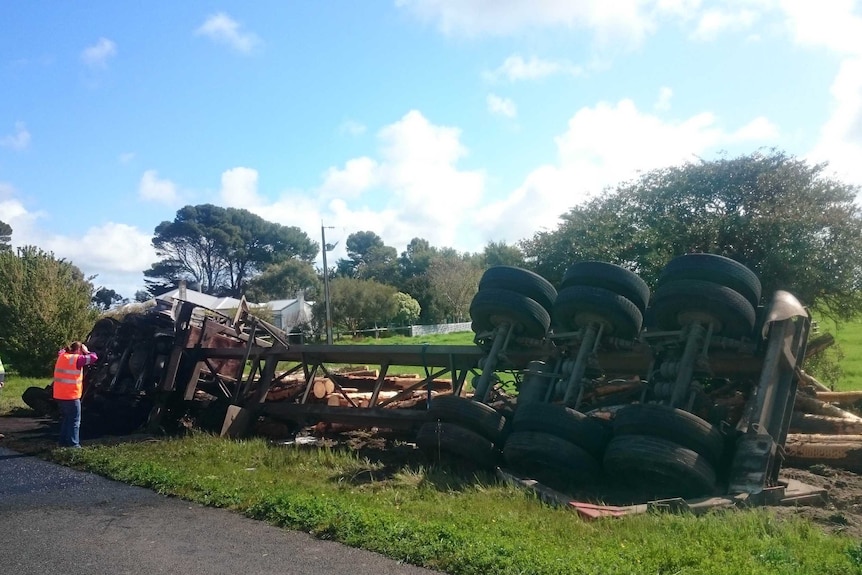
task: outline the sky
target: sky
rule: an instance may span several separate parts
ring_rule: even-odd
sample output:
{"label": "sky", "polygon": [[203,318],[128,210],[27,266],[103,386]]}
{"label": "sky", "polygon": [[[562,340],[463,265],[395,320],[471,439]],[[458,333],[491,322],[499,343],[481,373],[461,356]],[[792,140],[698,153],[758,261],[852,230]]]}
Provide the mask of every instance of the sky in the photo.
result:
{"label": "sky", "polygon": [[276,223],[301,228],[316,242],[338,243],[328,262],[345,257],[344,244],[350,233],[371,230],[400,252],[416,237],[464,252],[479,252],[491,241],[512,244],[558,226],[561,213],[647,170],[775,148],[812,162],[828,162],[827,173],[851,184],[862,184],[862,0],[363,0],[293,0],[144,2],[50,0],[0,1],[0,219],[13,227],[12,246],[35,245],[77,265],[95,284],[130,298],[144,286],[142,272],[158,259],[151,243],[154,228],[184,206],[207,203],[246,209]]}

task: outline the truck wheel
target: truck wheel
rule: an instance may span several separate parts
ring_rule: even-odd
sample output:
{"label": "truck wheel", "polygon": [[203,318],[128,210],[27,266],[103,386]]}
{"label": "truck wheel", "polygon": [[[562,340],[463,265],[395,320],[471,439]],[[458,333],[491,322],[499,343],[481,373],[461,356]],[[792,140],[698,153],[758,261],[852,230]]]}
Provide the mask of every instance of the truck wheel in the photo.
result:
{"label": "truck wheel", "polygon": [[731,288],[707,281],[695,280],[679,280],[664,285],[657,289],[648,313],[659,329],[676,330],[694,321],[713,324],[715,334],[733,338],[750,336],[755,323],[755,310],[747,299]]}
{"label": "truck wheel", "polygon": [[493,289],[489,288],[478,291],[473,298],[470,307],[470,314],[475,333],[479,333],[492,330],[503,323],[515,323],[515,334],[531,338],[544,338],[550,325],[550,316],[547,310],[534,300],[516,292],[500,289]]}
{"label": "truck wheel", "polygon": [[478,434],[498,445],[502,445],[505,436],[506,426],[506,418],[489,405],[467,398],[450,395],[443,395],[432,398],[428,411],[431,418],[436,421],[457,424]]}
{"label": "truck wheel", "polygon": [[629,339],[637,336],[642,326],[642,315],[634,303],[622,296],[604,288],[587,286],[571,286],[560,291],[554,306],[553,315],[554,325],[564,330],[573,331],[594,323],[601,323],[604,327],[604,335],[611,335],[623,339]]}
{"label": "truck wheel", "polygon": [[706,458],[711,464],[716,465],[720,462],[724,447],[724,438],[717,428],[701,418],[686,411],[659,404],[633,404],[624,407],[617,411],[612,423],[614,436],[631,435],[645,435],[670,440]]}
{"label": "truck wheel", "polygon": [[601,476],[601,468],[597,459],[578,446],[553,435],[532,431],[512,432],[503,449],[504,459],[513,469],[521,473],[542,476],[549,472],[562,475],[580,484],[587,484],[595,481]]}
{"label": "truck wheel", "polygon": [[522,268],[511,266],[498,265],[487,268],[479,282],[479,290],[488,289],[505,289],[525,296],[535,301],[550,313],[558,292],[550,282],[538,274]]}
{"label": "truck wheel", "polygon": [[22,394],[22,401],[32,409],[39,415],[54,418],[59,417],[59,410],[56,403],[52,397],[52,393],[50,388],[43,388],[42,387],[28,387]]}
{"label": "truck wheel", "polygon": [[562,405],[536,402],[519,405],[516,409],[512,424],[512,432],[539,432],[554,436],[569,442],[583,449],[596,458],[600,458],[610,437],[609,431],[603,423],[594,418]]}
{"label": "truck wheel", "polygon": [[427,422],[421,426],[417,434],[416,441],[417,446],[434,462],[442,462],[449,456],[483,469],[492,469],[499,464],[499,452],[491,441],[474,432],[453,423],[437,422]]}
{"label": "truck wheel", "polygon": [[742,264],[732,259],[720,255],[705,253],[695,253],[680,256],[673,259],[662,269],[657,282],[658,287],[681,280],[698,280],[712,282],[729,288],[739,293],[755,308],[759,306],[762,290],[760,281],[755,273]]}
{"label": "truck wheel", "polygon": [[669,440],[643,435],[623,435],[612,438],[606,450],[603,461],[604,470],[609,478],[620,480],[652,497],[664,498],[669,497],[680,497],[685,498],[711,495],[716,489],[716,474],[714,468],[700,455]]}
{"label": "truck wheel", "polygon": [[649,303],[650,291],[646,283],[635,273],[618,265],[597,261],[587,261],[573,264],[566,272],[560,286],[560,290],[577,285],[603,288],[627,298],[643,313]]}

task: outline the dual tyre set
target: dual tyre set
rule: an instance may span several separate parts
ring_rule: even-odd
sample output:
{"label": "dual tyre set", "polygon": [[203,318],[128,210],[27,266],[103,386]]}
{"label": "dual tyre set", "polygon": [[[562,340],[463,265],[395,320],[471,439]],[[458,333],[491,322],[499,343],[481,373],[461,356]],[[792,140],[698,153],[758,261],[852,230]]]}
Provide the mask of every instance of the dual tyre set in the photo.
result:
{"label": "dual tyre set", "polygon": [[[571,484],[586,485],[602,479],[622,482],[649,497],[692,497],[714,493],[727,460],[726,437],[717,427],[687,411],[661,404],[639,403],[619,407],[610,423],[558,404],[534,401],[520,404],[508,419],[489,406],[464,398],[443,396],[432,401],[430,417],[434,420],[420,428],[417,445],[433,455],[449,454],[489,469],[502,463],[518,472],[555,481],[564,478]],[[584,262],[573,265],[564,276],[558,291],[541,276],[520,268],[497,266],[486,271],[470,309],[476,337],[506,324],[526,342],[544,339],[552,327],[554,335],[599,328],[601,335],[626,340],[636,339],[646,323],[648,330],[678,331],[693,322],[708,324],[715,335],[738,339],[751,336],[762,289],[755,274],[734,260],[712,254],[688,254],[672,260],[661,272],[654,295],[636,273],[604,262]]]}

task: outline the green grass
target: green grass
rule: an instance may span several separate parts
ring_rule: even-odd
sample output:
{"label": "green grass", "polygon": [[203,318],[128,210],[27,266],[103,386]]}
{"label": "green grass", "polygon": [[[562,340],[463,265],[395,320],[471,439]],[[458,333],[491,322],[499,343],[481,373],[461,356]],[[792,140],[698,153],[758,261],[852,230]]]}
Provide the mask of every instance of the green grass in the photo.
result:
{"label": "green grass", "polygon": [[862,390],[862,321],[845,322],[836,327],[834,322],[826,320],[818,320],[819,333],[831,333],[835,338],[837,347],[826,351],[833,358],[837,358],[841,373],[835,385],[835,391]]}
{"label": "green grass", "polygon": [[587,522],[568,510],[549,507],[527,492],[495,481],[491,476],[463,477],[439,467],[408,466],[395,470],[346,450],[269,445],[261,440],[235,442],[198,434],[186,438],[52,452],[59,461],[127,482],[208,505],[229,508],[261,520],[385,554],[392,558],[456,574],[671,573],[735,574],[811,573],[845,575],[862,573],[862,544],[847,537],[828,535],[801,519],[780,519],[765,509],[717,512],[702,516],[649,514]]}
{"label": "green grass", "polygon": [[51,378],[24,378],[11,373],[7,373],[4,387],[0,392],[0,415],[32,414],[32,410],[21,400],[22,393],[29,387],[34,386],[43,387],[51,383]]}

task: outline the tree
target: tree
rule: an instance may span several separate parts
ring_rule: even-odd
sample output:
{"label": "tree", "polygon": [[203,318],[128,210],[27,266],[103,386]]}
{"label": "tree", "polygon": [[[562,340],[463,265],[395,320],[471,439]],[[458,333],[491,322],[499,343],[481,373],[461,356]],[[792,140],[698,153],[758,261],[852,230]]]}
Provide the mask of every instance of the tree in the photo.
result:
{"label": "tree", "polygon": [[98,309],[105,311],[124,300],[123,296],[122,296],[112,289],[109,289],[101,286],[93,295],[91,299],[94,306]]}
{"label": "tree", "polygon": [[557,283],[568,266],[577,261],[596,259],[622,264],[635,271],[653,286],[662,267],[673,257],[690,252],[713,252],[739,261],[757,273],[767,295],[780,288],[792,292],[804,303],[831,317],[847,319],[862,312],[862,213],[854,201],[860,187],[843,183],[827,175],[826,164],[812,165],[776,150],[732,158],[697,162],[651,171],[569,211],[556,231],[540,233],[520,245],[536,271]]}
{"label": "tree", "polygon": [[409,295],[402,292],[397,292],[394,296],[396,303],[396,313],[393,320],[401,325],[411,325],[420,317],[421,309],[420,304],[413,298]]}
{"label": "tree", "polygon": [[473,297],[478,289],[478,285],[483,269],[479,262],[466,255],[462,256],[453,251],[449,254],[444,251],[443,255],[432,263],[427,273],[430,285],[438,295],[443,313],[448,320],[456,322],[469,320],[469,307]]}
{"label": "tree", "polygon": [[445,320],[445,315],[439,302],[438,295],[432,287],[427,274],[429,268],[434,260],[440,257],[440,251],[425,239],[416,237],[411,240],[399,257],[400,281],[398,285],[400,290],[414,298],[420,305],[420,315],[418,319],[422,323],[432,324],[441,322]]}
{"label": "tree", "polygon": [[341,277],[351,277],[359,279],[370,279],[393,285],[397,284],[398,272],[398,254],[395,248],[384,245],[383,240],[372,231],[355,232],[347,237],[346,244],[348,258],[338,260],[337,265],[337,274]]}
{"label": "tree", "polygon": [[[397,312],[396,292],[395,288],[373,280],[364,280],[340,277],[333,279],[330,283],[330,311],[333,324],[353,332],[363,329],[375,327],[388,324],[395,316]],[[324,316],[325,312],[324,302],[320,301],[315,304],[314,313],[318,320]]]}
{"label": "tree", "polygon": [[13,230],[10,225],[0,220],[0,252],[7,252],[11,251],[11,235]]}
{"label": "tree", "polygon": [[298,291],[304,291],[307,295],[319,293],[321,281],[312,265],[308,262],[292,259],[274,264],[268,267],[259,275],[249,281],[246,296],[250,301],[263,302],[279,299],[289,299],[295,297]]}
{"label": "tree", "polygon": [[194,206],[186,206],[178,211],[173,221],[164,221],[156,227],[152,242],[161,260],[144,273],[151,288],[173,285],[182,279],[198,284],[204,293],[239,297],[246,288],[248,281],[260,273],[269,265],[294,259],[311,263],[318,252],[317,244],[298,228],[282,226],[268,221],[244,209],[223,208],[209,204]]}
{"label": "tree", "polygon": [[58,349],[70,341],[85,338],[99,314],[91,304],[93,286],[76,266],[62,259],[58,260],[52,254],[44,252],[34,246],[18,248],[17,253],[9,251],[0,252],[0,319],[0,348],[4,349],[4,357],[24,376],[43,377],[51,373]]}
{"label": "tree", "polygon": [[499,265],[504,265],[522,267],[525,265],[523,253],[519,247],[515,245],[511,246],[503,242],[495,242],[491,241],[486,245],[482,254],[485,266],[488,267]]}

